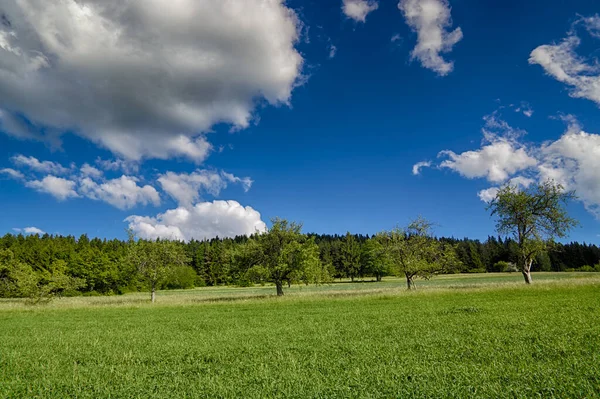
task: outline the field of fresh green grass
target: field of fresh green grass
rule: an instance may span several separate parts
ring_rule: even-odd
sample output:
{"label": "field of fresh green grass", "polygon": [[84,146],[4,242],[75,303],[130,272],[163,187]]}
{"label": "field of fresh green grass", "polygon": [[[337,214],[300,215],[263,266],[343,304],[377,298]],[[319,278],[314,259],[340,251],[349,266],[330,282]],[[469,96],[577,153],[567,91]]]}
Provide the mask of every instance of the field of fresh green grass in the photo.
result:
{"label": "field of fresh green grass", "polygon": [[600,398],[600,275],[592,273],[536,273],[534,286],[525,286],[519,274],[458,275],[442,276],[418,284],[418,291],[406,292],[402,279],[389,279],[379,283],[339,283],[318,287],[293,286],[282,299],[273,297],[274,287],[230,288],[207,288],[185,291],[159,292],[155,306],[150,304],[147,295],[138,294],[110,297],[64,298],[43,306],[28,306],[17,300],[0,300],[0,398],[252,398],[275,397],[319,398],[342,397],[369,398],[496,398],[500,397],[563,398]]}

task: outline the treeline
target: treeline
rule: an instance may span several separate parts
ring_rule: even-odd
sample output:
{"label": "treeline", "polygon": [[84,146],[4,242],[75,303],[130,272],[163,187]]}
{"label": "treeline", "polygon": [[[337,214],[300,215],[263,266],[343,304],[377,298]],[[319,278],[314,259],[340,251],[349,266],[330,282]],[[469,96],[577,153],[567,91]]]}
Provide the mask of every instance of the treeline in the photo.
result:
{"label": "treeline", "polygon": [[[41,295],[53,294],[66,295],[96,295],[117,294],[148,289],[148,282],[128,257],[134,241],[90,239],[84,234],[77,239],[73,236],[33,235],[16,235],[8,234],[0,238],[0,297],[30,296],[29,290],[45,287]],[[176,268],[160,282],[160,288],[166,289],[189,288],[201,286],[232,285],[244,286],[269,281],[260,265],[252,261],[255,238],[242,236],[231,239],[218,239],[173,243],[183,255],[184,266]],[[347,234],[343,235],[299,234],[300,241],[313,245],[322,269],[321,283],[334,278],[365,279],[379,279],[399,273],[391,262],[383,261],[377,248],[380,244],[375,236]],[[473,273],[515,271],[518,253],[517,244],[511,239],[490,237],[485,241],[449,238],[437,238],[438,242],[454,249],[458,266],[452,272]],[[595,245],[574,242],[567,244],[556,243],[536,257],[533,269],[540,271],[600,271],[600,248]],[[304,281],[302,275],[284,279],[288,283]]]}

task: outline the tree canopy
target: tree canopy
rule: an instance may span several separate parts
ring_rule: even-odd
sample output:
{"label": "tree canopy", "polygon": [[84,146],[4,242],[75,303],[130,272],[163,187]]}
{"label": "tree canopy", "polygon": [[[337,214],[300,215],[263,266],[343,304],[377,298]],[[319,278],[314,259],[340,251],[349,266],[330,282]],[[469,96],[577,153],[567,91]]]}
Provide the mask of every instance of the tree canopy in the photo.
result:
{"label": "tree canopy", "polygon": [[536,256],[544,252],[548,244],[556,238],[564,238],[571,229],[577,225],[577,221],[567,215],[566,204],[575,197],[575,192],[565,191],[561,185],[550,180],[540,184],[534,184],[527,188],[521,189],[509,184],[501,188],[489,205],[490,214],[497,217],[497,231],[502,234],[512,235],[517,245],[517,266],[522,273],[527,284],[532,283],[531,268]]}

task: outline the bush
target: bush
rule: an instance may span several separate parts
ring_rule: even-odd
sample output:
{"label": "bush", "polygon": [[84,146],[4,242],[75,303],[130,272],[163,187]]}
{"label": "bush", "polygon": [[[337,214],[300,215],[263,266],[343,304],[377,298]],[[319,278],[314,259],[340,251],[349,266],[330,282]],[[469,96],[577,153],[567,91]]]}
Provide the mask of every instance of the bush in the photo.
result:
{"label": "bush", "polygon": [[518,272],[518,268],[515,264],[511,262],[499,261],[494,265],[494,269],[498,271],[499,272],[507,272],[509,273],[514,272]]}
{"label": "bush", "polygon": [[599,266],[598,264],[596,267],[593,267],[588,265],[584,265],[577,269],[577,271],[584,272],[595,272],[600,271],[595,268]]}
{"label": "bush", "polygon": [[181,266],[173,268],[172,272],[164,284],[163,288],[170,289],[189,289],[194,288],[197,280],[197,275],[195,271],[192,267],[188,266]]}

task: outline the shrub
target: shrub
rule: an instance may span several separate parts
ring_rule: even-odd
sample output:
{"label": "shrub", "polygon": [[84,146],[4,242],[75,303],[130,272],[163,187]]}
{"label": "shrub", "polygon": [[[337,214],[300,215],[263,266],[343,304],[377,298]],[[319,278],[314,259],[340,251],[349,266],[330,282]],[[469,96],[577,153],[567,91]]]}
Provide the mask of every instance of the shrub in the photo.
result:
{"label": "shrub", "polygon": [[165,282],[163,287],[167,289],[187,289],[194,288],[197,280],[197,275],[195,271],[192,267],[188,266],[180,266],[178,267],[174,267],[172,271]]}
{"label": "shrub", "polygon": [[494,271],[501,272],[518,272],[518,269],[514,263],[510,262],[502,261],[498,261],[493,267]]}

